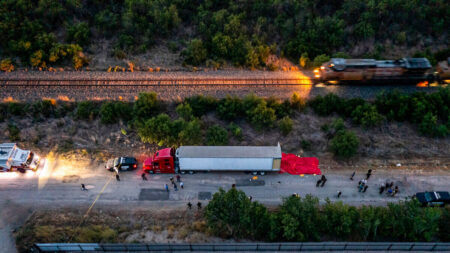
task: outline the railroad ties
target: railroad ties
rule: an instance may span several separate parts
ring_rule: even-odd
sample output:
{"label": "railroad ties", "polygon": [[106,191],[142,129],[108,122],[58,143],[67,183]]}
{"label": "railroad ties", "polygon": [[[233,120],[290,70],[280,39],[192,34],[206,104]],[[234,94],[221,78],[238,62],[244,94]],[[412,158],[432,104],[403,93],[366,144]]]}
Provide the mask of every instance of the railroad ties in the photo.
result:
{"label": "railroad ties", "polygon": [[309,85],[313,83],[310,78],[288,78],[270,79],[226,78],[228,79],[210,78],[205,79],[197,78],[169,79],[168,78],[148,79],[122,79],[118,78],[114,79],[74,79],[61,80],[55,79],[0,79],[0,86],[20,86],[39,87],[43,86],[48,87],[54,86],[93,87],[131,86],[211,86],[225,86],[257,86],[290,85]]}

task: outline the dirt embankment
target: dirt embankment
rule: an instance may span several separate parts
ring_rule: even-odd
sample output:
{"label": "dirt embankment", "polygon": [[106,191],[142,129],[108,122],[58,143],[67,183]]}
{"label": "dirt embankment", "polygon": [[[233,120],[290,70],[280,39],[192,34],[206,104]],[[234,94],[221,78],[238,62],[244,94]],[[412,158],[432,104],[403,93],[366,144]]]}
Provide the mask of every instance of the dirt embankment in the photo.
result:
{"label": "dirt embankment", "polygon": [[[380,126],[369,129],[354,126],[347,120],[346,127],[355,132],[359,139],[360,144],[355,158],[345,161],[335,159],[328,148],[329,140],[321,128],[325,124],[330,123],[337,117],[319,117],[307,108],[307,112],[297,113],[292,116],[294,124],[293,131],[286,136],[282,135],[277,127],[266,131],[257,131],[243,119],[236,122],[242,129],[243,137],[241,141],[229,135],[230,145],[276,145],[279,141],[284,152],[299,154],[303,156],[314,156],[318,157],[323,168],[333,168],[349,166],[390,166],[398,164],[409,165],[450,166],[450,143],[448,138],[437,139],[420,136],[414,126],[408,123],[388,122],[384,123]],[[60,154],[75,150],[82,154],[89,155],[102,161],[109,157],[123,155],[132,155],[142,160],[160,148],[156,145],[142,143],[135,130],[122,123],[107,125],[102,124],[97,120],[90,121],[74,120],[70,115],[64,118],[56,119],[50,119],[40,122],[35,122],[30,118],[14,118],[7,122],[0,123],[0,142],[9,142],[7,127],[8,123],[12,122],[20,128],[21,141],[19,141],[21,147],[35,150],[44,155],[51,151]],[[202,117],[205,128],[217,124],[227,128],[229,123],[219,119],[212,113]],[[169,114],[174,115],[173,108],[169,108]]]}

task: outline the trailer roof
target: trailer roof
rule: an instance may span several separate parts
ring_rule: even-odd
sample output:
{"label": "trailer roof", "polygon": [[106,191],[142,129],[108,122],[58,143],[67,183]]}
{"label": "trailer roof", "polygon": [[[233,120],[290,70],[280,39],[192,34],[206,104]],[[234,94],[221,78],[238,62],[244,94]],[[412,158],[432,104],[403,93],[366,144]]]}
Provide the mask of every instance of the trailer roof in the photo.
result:
{"label": "trailer roof", "polygon": [[177,157],[182,158],[281,158],[282,154],[280,145],[276,146],[183,146],[177,149],[176,153]]}

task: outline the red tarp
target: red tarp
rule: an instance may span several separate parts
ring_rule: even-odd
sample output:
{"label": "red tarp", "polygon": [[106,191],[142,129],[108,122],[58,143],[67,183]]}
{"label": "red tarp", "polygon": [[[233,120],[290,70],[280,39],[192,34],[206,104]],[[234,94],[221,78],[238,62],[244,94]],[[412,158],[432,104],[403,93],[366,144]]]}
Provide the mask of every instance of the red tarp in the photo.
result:
{"label": "red tarp", "polygon": [[314,157],[299,157],[293,154],[282,153],[282,157],[280,169],[280,173],[287,173],[295,175],[306,174],[312,174],[321,175],[321,172],[319,168],[319,162],[318,158]]}

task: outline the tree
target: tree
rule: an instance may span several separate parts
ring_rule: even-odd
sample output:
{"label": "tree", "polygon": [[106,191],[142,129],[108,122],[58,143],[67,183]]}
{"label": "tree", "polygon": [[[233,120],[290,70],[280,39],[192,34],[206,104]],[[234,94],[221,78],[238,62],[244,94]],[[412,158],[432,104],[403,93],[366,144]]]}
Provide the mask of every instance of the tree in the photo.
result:
{"label": "tree", "polygon": [[294,110],[301,111],[306,107],[306,103],[304,99],[299,95],[298,95],[295,91],[291,97],[290,102],[291,106]]}
{"label": "tree", "polygon": [[66,38],[67,42],[72,42],[81,46],[84,46],[89,44],[90,34],[90,30],[88,24],[85,22],[79,22],[81,23],[74,24],[67,27],[67,31]]}
{"label": "tree", "polygon": [[89,120],[93,120],[97,115],[98,114],[98,110],[97,106],[94,102],[90,101],[81,101],[83,102],[79,102],[76,111],[76,117],[79,119]]}
{"label": "tree", "polygon": [[314,58],[313,63],[314,67],[319,67],[324,63],[330,60],[330,57],[324,54],[320,54],[322,55],[319,55]]}
{"label": "tree", "polygon": [[263,103],[258,104],[257,107],[252,110],[248,115],[250,119],[250,121],[256,128],[261,129],[274,127],[273,126],[276,120],[275,110],[271,109],[273,108],[268,108],[265,101],[263,101]]}
{"label": "tree", "polygon": [[184,128],[179,132],[178,136],[180,145],[198,145],[202,144],[202,134],[200,121],[198,119],[194,119],[186,124]]}
{"label": "tree", "polygon": [[178,115],[178,116],[187,121],[189,121],[191,119],[192,115],[192,110],[191,106],[187,103],[181,103],[176,107],[176,111]]}
{"label": "tree", "polygon": [[202,41],[198,39],[193,39],[195,40],[191,40],[188,46],[182,53],[182,54],[185,58],[185,62],[188,64],[195,65],[199,65],[203,63],[206,59],[207,57],[207,51],[204,47]]}
{"label": "tree", "polygon": [[194,116],[199,117],[200,117],[205,114],[216,109],[217,103],[217,99],[213,97],[209,96],[195,95],[196,96],[189,97],[185,99],[185,103],[189,104],[192,109]]}
{"label": "tree", "polygon": [[155,115],[159,110],[160,105],[157,99],[157,95],[154,91],[150,93],[140,93],[137,100],[134,104],[134,108],[133,110],[136,117],[141,120],[145,120]]}
{"label": "tree", "polygon": [[13,66],[12,62],[10,58],[5,58],[0,61],[0,71],[10,72],[14,71],[14,64]]}
{"label": "tree", "polygon": [[287,116],[279,120],[278,124],[282,134],[286,136],[287,135],[292,131],[293,127],[293,123],[292,119],[291,119]]}
{"label": "tree", "polygon": [[352,115],[353,122],[354,122],[361,125],[365,128],[367,128],[375,126],[382,122],[383,118],[383,116],[379,114],[375,106],[368,103],[363,104],[365,105],[361,105],[357,106],[351,115]]}
{"label": "tree", "polygon": [[230,121],[242,116],[244,110],[243,107],[243,103],[241,99],[237,97],[235,97],[227,96],[227,97],[221,100],[218,105],[216,110],[219,117],[222,119]]}
{"label": "tree", "polygon": [[138,134],[140,137],[142,142],[147,143],[155,143],[160,146],[173,144],[170,143],[172,132],[172,123],[170,117],[166,114],[160,114],[157,116],[152,118],[145,121],[144,125],[138,128]]}
{"label": "tree", "polygon": [[266,232],[268,231],[270,218],[266,208],[262,205],[258,203],[250,201],[243,191],[239,191],[235,188],[231,188],[227,193],[221,188],[214,194],[212,199],[205,208],[205,216],[209,228],[216,234],[228,238],[248,238],[261,239],[266,237]]}
{"label": "tree", "polygon": [[359,145],[359,141],[355,134],[352,132],[345,130],[341,130],[336,133],[336,134],[332,139],[330,144],[330,148],[334,155],[338,157],[339,158],[349,158],[356,154]]}
{"label": "tree", "polygon": [[212,146],[220,146],[227,145],[228,143],[228,134],[227,130],[217,125],[216,125],[209,127],[206,134],[206,144]]}
{"label": "tree", "polygon": [[319,225],[320,220],[319,205],[319,199],[310,195],[306,195],[304,198],[293,196],[283,199],[283,203],[280,207],[280,210],[278,214],[280,223],[281,230],[280,232],[284,240],[291,241],[318,241],[320,237]]}

